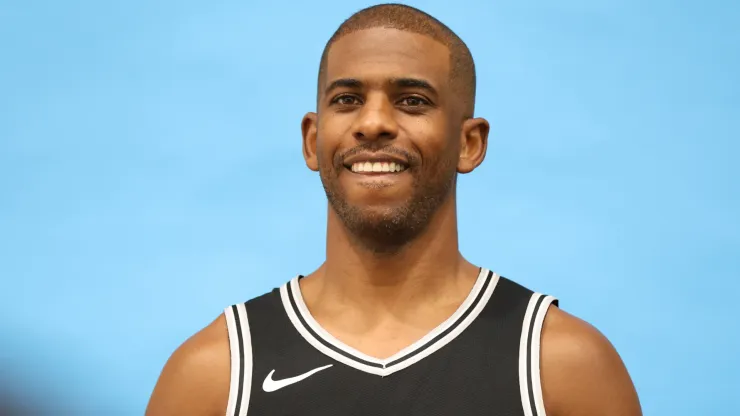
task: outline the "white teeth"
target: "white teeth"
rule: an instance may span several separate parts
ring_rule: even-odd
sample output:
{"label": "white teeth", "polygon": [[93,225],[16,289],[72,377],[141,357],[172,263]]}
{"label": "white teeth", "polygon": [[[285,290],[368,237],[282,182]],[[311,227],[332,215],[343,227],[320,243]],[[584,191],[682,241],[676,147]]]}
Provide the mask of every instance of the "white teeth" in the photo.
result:
{"label": "white teeth", "polygon": [[368,162],[359,162],[353,163],[350,167],[351,171],[360,173],[363,172],[400,172],[405,170],[405,166],[399,163],[391,162]]}

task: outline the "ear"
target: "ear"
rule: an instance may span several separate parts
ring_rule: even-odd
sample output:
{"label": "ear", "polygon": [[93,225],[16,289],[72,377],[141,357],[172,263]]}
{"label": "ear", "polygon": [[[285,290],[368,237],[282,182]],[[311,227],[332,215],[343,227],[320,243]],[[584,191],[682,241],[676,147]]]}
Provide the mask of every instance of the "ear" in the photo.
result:
{"label": "ear", "polygon": [[317,142],[317,125],[318,119],[316,113],[310,112],[305,115],[302,121],[301,127],[302,131],[303,154],[307,167],[313,171],[318,171]]}
{"label": "ear", "polygon": [[485,158],[490,127],[488,121],[482,118],[472,118],[464,121],[462,127],[460,149],[460,156],[457,167],[457,171],[463,174],[470,173],[482,163]]}

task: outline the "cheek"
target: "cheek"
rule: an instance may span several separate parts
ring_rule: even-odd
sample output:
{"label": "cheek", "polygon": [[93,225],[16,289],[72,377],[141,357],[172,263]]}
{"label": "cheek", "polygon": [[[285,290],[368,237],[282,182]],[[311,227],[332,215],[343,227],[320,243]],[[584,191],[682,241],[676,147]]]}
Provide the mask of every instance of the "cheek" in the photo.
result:
{"label": "cheek", "polygon": [[334,142],[332,143],[317,141],[317,157],[319,172],[322,177],[327,180],[334,178],[341,173],[341,169],[344,169],[342,162],[341,152]]}
{"label": "cheek", "polygon": [[317,148],[316,150],[320,165],[323,164],[325,169],[330,169],[336,161],[341,149],[344,128],[342,120],[333,115],[328,115],[319,121],[317,132]]}
{"label": "cheek", "polygon": [[335,151],[335,143],[330,139],[326,139],[331,137],[331,134],[324,129],[319,129],[317,132],[316,153],[320,168],[325,168],[327,164],[330,165]]}
{"label": "cheek", "polygon": [[416,131],[420,134],[416,137],[424,137],[420,140],[417,140],[415,144],[423,159],[424,164],[428,164],[433,169],[442,165],[447,165],[452,161],[456,161],[458,157],[459,147],[458,133],[452,129],[445,123],[430,123],[424,131]]}

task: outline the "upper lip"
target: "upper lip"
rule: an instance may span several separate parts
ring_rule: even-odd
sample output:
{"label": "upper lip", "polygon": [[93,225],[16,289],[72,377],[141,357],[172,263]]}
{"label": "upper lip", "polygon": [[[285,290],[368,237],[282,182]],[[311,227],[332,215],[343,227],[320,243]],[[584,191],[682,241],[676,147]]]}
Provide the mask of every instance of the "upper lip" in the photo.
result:
{"label": "upper lip", "polygon": [[345,159],[344,162],[345,167],[351,167],[354,163],[361,162],[395,162],[396,164],[400,164],[404,166],[409,166],[409,162],[403,158],[397,155],[393,155],[384,153],[364,153],[360,154],[353,155]]}

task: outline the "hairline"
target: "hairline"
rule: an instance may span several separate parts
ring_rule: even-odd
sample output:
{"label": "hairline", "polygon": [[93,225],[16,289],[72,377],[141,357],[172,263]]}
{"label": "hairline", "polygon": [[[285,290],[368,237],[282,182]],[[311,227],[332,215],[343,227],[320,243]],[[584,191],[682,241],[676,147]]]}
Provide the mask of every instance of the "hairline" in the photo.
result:
{"label": "hairline", "polygon": [[453,77],[453,65],[455,58],[450,45],[437,37],[422,32],[409,29],[403,29],[395,27],[391,25],[378,25],[340,34],[330,39],[325,48],[321,58],[319,74],[319,88],[321,88],[322,84],[326,84],[326,72],[328,65],[328,60],[329,54],[335,43],[347,36],[364,31],[376,29],[395,30],[407,33],[424,36],[442,45],[447,49],[449,64],[450,64],[448,77],[451,81]]}

